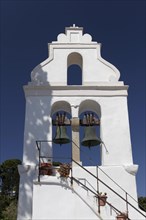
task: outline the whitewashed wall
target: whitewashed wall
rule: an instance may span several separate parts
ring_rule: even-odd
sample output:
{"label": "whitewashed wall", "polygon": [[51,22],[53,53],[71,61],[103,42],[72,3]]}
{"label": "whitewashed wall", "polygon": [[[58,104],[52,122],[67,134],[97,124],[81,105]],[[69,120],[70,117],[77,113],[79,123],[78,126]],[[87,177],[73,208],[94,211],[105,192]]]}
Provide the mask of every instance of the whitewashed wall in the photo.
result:
{"label": "whitewashed wall", "polygon": [[[56,219],[115,219],[115,213],[110,214],[110,209],[106,207],[101,209],[101,215],[98,214],[96,200],[90,193],[76,184],[72,188],[69,182],[61,179],[57,176],[41,178],[41,183],[38,183],[37,177],[38,173],[38,151],[36,145],[36,140],[52,140],[52,114],[58,110],[63,110],[68,112],[73,117],[78,117],[82,112],[91,110],[99,116],[101,121],[100,128],[101,138],[109,153],[107,153],[102,143],[102,152],[101,169],[105,172],[125,190],[133,197],[137,200],[137,193],[135,176],[139,167],[133,164],[131,140],[130,135],[127,101],[127,93],[128,87],[123,82],[119,81],[120,74],[116,67],[103,59],[100,54],[100,44],[92,41],[92,37],[88,34],[83,34],[83,28],[73,26],[66,29],[66,33],[58,35],[57,41],[49,44],[49,57],[32,71],[31,76],[31,81],[24,88],[26,100],[26,108],[23,153],[23,165],[19,167],[20,178],[18,216],[17,220]],[[67,69],[70,64],[78,64],[82,70],[82,85],[78,86],[67,86]],[[118,207],[122,211],[126,211],[125,203],[102,185],[100,183],[100,191],[107,192],[109,202]],[[81,180],[83,178],[95,190],[98,182],[79,168],[73,166],[73,175]],[[105,183],[111,187],[122,196],[126,195],[113,182],[99,171],[99,176]],[[43,145],[41,154],[47,156],[52,156],[52,143],[50,142]],[[129,212],[130,218],[134,220],[144,219],[129,208]],[[87,167],[91,172],[96,173],[96,167]]]}

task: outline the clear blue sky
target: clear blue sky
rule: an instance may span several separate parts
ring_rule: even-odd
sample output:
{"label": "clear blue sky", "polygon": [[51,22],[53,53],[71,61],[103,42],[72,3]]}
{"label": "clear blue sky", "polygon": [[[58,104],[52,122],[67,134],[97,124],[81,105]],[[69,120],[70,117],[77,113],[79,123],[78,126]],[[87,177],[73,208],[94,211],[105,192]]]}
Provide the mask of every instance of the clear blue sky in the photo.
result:
{"label": "clear blue sky", "polygon": [[75,23],[78,26],[84,27],[84,33],[88,33],[92,35],[94,41],[102,43],[102,57],[116,66],[120,70],[121,74],[120,80],[130,86],[128,100],[131,135],[134,163],[139,165],[139,170],[137,175],[138,193],[140,195],[146,196],[146,145],[145,141],[146,131],[146,93],[145,89],[146,77],[146,70],[145,66],[146,62],[146,28],[146,1],[142,0],[114,0],[116,1],[108,0],[77,0],[71,1],[57,0],[15,1],[1,0],[0,23],[1,34],[0,45],[1,50],[0,79],[0,96],[1,94],[0,123],[1,127],[0,136],[0,162],[12,158],[22,158],[24,121],[25,109],[25,100],[22,86],[26,84],[30,79],[30,73],[33,68],[48,57],[48,52],[47,43],[55,41],[58,34],[64,32],[65,26],[71,26]]}

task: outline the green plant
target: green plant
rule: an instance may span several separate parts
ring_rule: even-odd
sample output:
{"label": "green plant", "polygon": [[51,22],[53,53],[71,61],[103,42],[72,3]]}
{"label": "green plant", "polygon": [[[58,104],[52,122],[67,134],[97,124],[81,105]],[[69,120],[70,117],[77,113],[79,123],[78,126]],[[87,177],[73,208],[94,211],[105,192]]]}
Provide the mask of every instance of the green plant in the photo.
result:
{"label": "green plant", "polygon": [[55,166],[59,166],[63,163],[57,161],[53,161],[53,164],[51,165]]}
{"label": "green plant", "polygon": [[139,207],[140,209],[146,212],[146,197],[139,197],[138,199]]}
{"label": "green plant", "polygon": [[0,195],[0,219],[3,220],[16,220],[17,207],[17,203],[19,188],[19,175],[17,166],[22,163],[21,162],[19,159],[11,159],[5,161],[1,164],[0,165],[0,186],[1,190]]}
{"label": "green plant", "polygon": [[17,201],[16,200],[12,200],[9,205],[10,206],[7,206],[5,210],[3,210],[2,214],[2,218],[0,219],[5,220],[16,220],[17,218]]}

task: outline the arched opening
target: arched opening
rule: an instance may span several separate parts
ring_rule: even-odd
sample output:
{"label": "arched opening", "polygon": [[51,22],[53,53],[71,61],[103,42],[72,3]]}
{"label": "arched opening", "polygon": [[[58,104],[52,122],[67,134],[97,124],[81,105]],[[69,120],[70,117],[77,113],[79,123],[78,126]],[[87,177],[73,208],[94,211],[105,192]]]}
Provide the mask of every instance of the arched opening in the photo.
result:
{"label": "arched opening", "polygon": [[74,53],[76,52],[69,54],[68,58],[67,59],[67,85],[82,85],[82,56],[78,53]]}
{"label": "arched opening", "polygon": [[[70,122],[71,114],[71,109],[69,103],[65,101],[59,101],[55,103],[54,103],[51,110],[52,122],[52,140],[53,140],[52,144],[52,148],[53,162],[57,163],[55,164],[64,163],[70,163],[71,161],[71,153],[72,151],[71,146],[71,142],[66,142],[65,144],[64,140],[61,144],[55,142],[54,140],[58,138],[58,134],[59,136],[59,138],[65,137],[71,139],[71,127],[69,123]],[[63,125],[64,126],[57,126],[61,123],[58,121],[58,117],[60,117]],[[65,122],[66,124],[63,123]],[[63,130],[62,128],[63,127]]]}
{"label": "arched opening", "polygon": [[78,65],[74,64],[68,67],[67,76],[67,85],[82,85],[82,73],[81,69]]}
{"label": "arched opening", "polygon": [[[55,140],[59,138],[65,138],[71,140],[71,128],[70,126],[62,125],[64,126],[53,125],[52,129],[52,136],[53,144],[52,142],[53,156],[53,161],[57,162],[66,163],[70,163],[71,161],[71,153],[72,151],[71,146],[71,142],[66,142],[62,141],[60,145],[60,143],[55,143]],[[63,111],[59,111],[53,115],[53,121],[57,120],[56,119],[56,114],[63,115],[65,113],[67,118],[69,119],[72,117],[67,113]],[[63,131],[62,129],[63,127]]]}
{"label": "arched opening", "polygon": [[[98,126],[90,126],[87,128],[91,129],[90,133],[91,134],[87,136],[87,131],[86,133],[87,126],[80,126],[80,152],[81,160],[83,163],[83,165],[91,166],[94,165],[101,165],[101,150],[100,145],[92,146],[86,146],[82,145],[83,140],[88,139],[90,135],[91,140],[92,138],[93,140],[93,135],[94,137],[96,132],[97,142],[99,138],[100,140],[100,127]],[[99,119],[97,115],[93,112],[91,111],[87,111],[89,112],[83,112],[80,116],[81,121],[85,116],[85,114],[94,114],[94,116],[98,119]],[[94,140],[95,142],[95,139]]]}
{"label": "arched opening", "polygon": [[[88,127],[91,127],[91,131],[90,135],[91,139],[94,135],[96,135],[97,139],[101,140],[100,133],[100,120],[101,114],[100,107],[98,103],[92,100],[84,100],[80,105],[79,109],[79,113],[80,121],[82,121],[88,116],[94,117],[95,123]],[[99,144],[95,146],[86,146],[82,145],[82,141],[84,140],[86,131],[86,124],[84,125],[83,123],[83,126],[80,126],[80,152],[81,160],[84,166],[85,165],[90,166],[95,165],[101,165],[101,148],[100,144]],[[88,137],[87,138],[88,140]]]}

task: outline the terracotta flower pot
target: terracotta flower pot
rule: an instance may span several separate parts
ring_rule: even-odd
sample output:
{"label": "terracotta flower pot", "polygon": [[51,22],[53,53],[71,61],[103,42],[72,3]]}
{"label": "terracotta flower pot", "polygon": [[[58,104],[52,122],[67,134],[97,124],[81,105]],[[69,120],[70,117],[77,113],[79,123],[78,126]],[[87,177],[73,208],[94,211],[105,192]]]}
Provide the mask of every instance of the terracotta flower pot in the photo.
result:
{"label": "terracotta flower pot", "polygon": [[127,220],[127,215],[123,213],[124,214],[120,213],[122,214],[118,214],[116,218],[118,220]]}
{"label": "terracotta flower pot", "polygon": [[68,164],[61,164],[59,169],[58,170],[59,173],[61,177],[68,177],[70,173],[70,165]]}
{"label": "terracotta flower pot", "polygon": [[105,195],[100,195],[98,198],[99,205],[101,206],[105,206],[106,204],[107,196]]}
{"label": "terracotta flower pot", "polygon": [[53,174],[52,167],[52,163],[41,163],[41,165],[39,169],[41,170],[39,170],[40,174],[41,175],[52,175]]}

